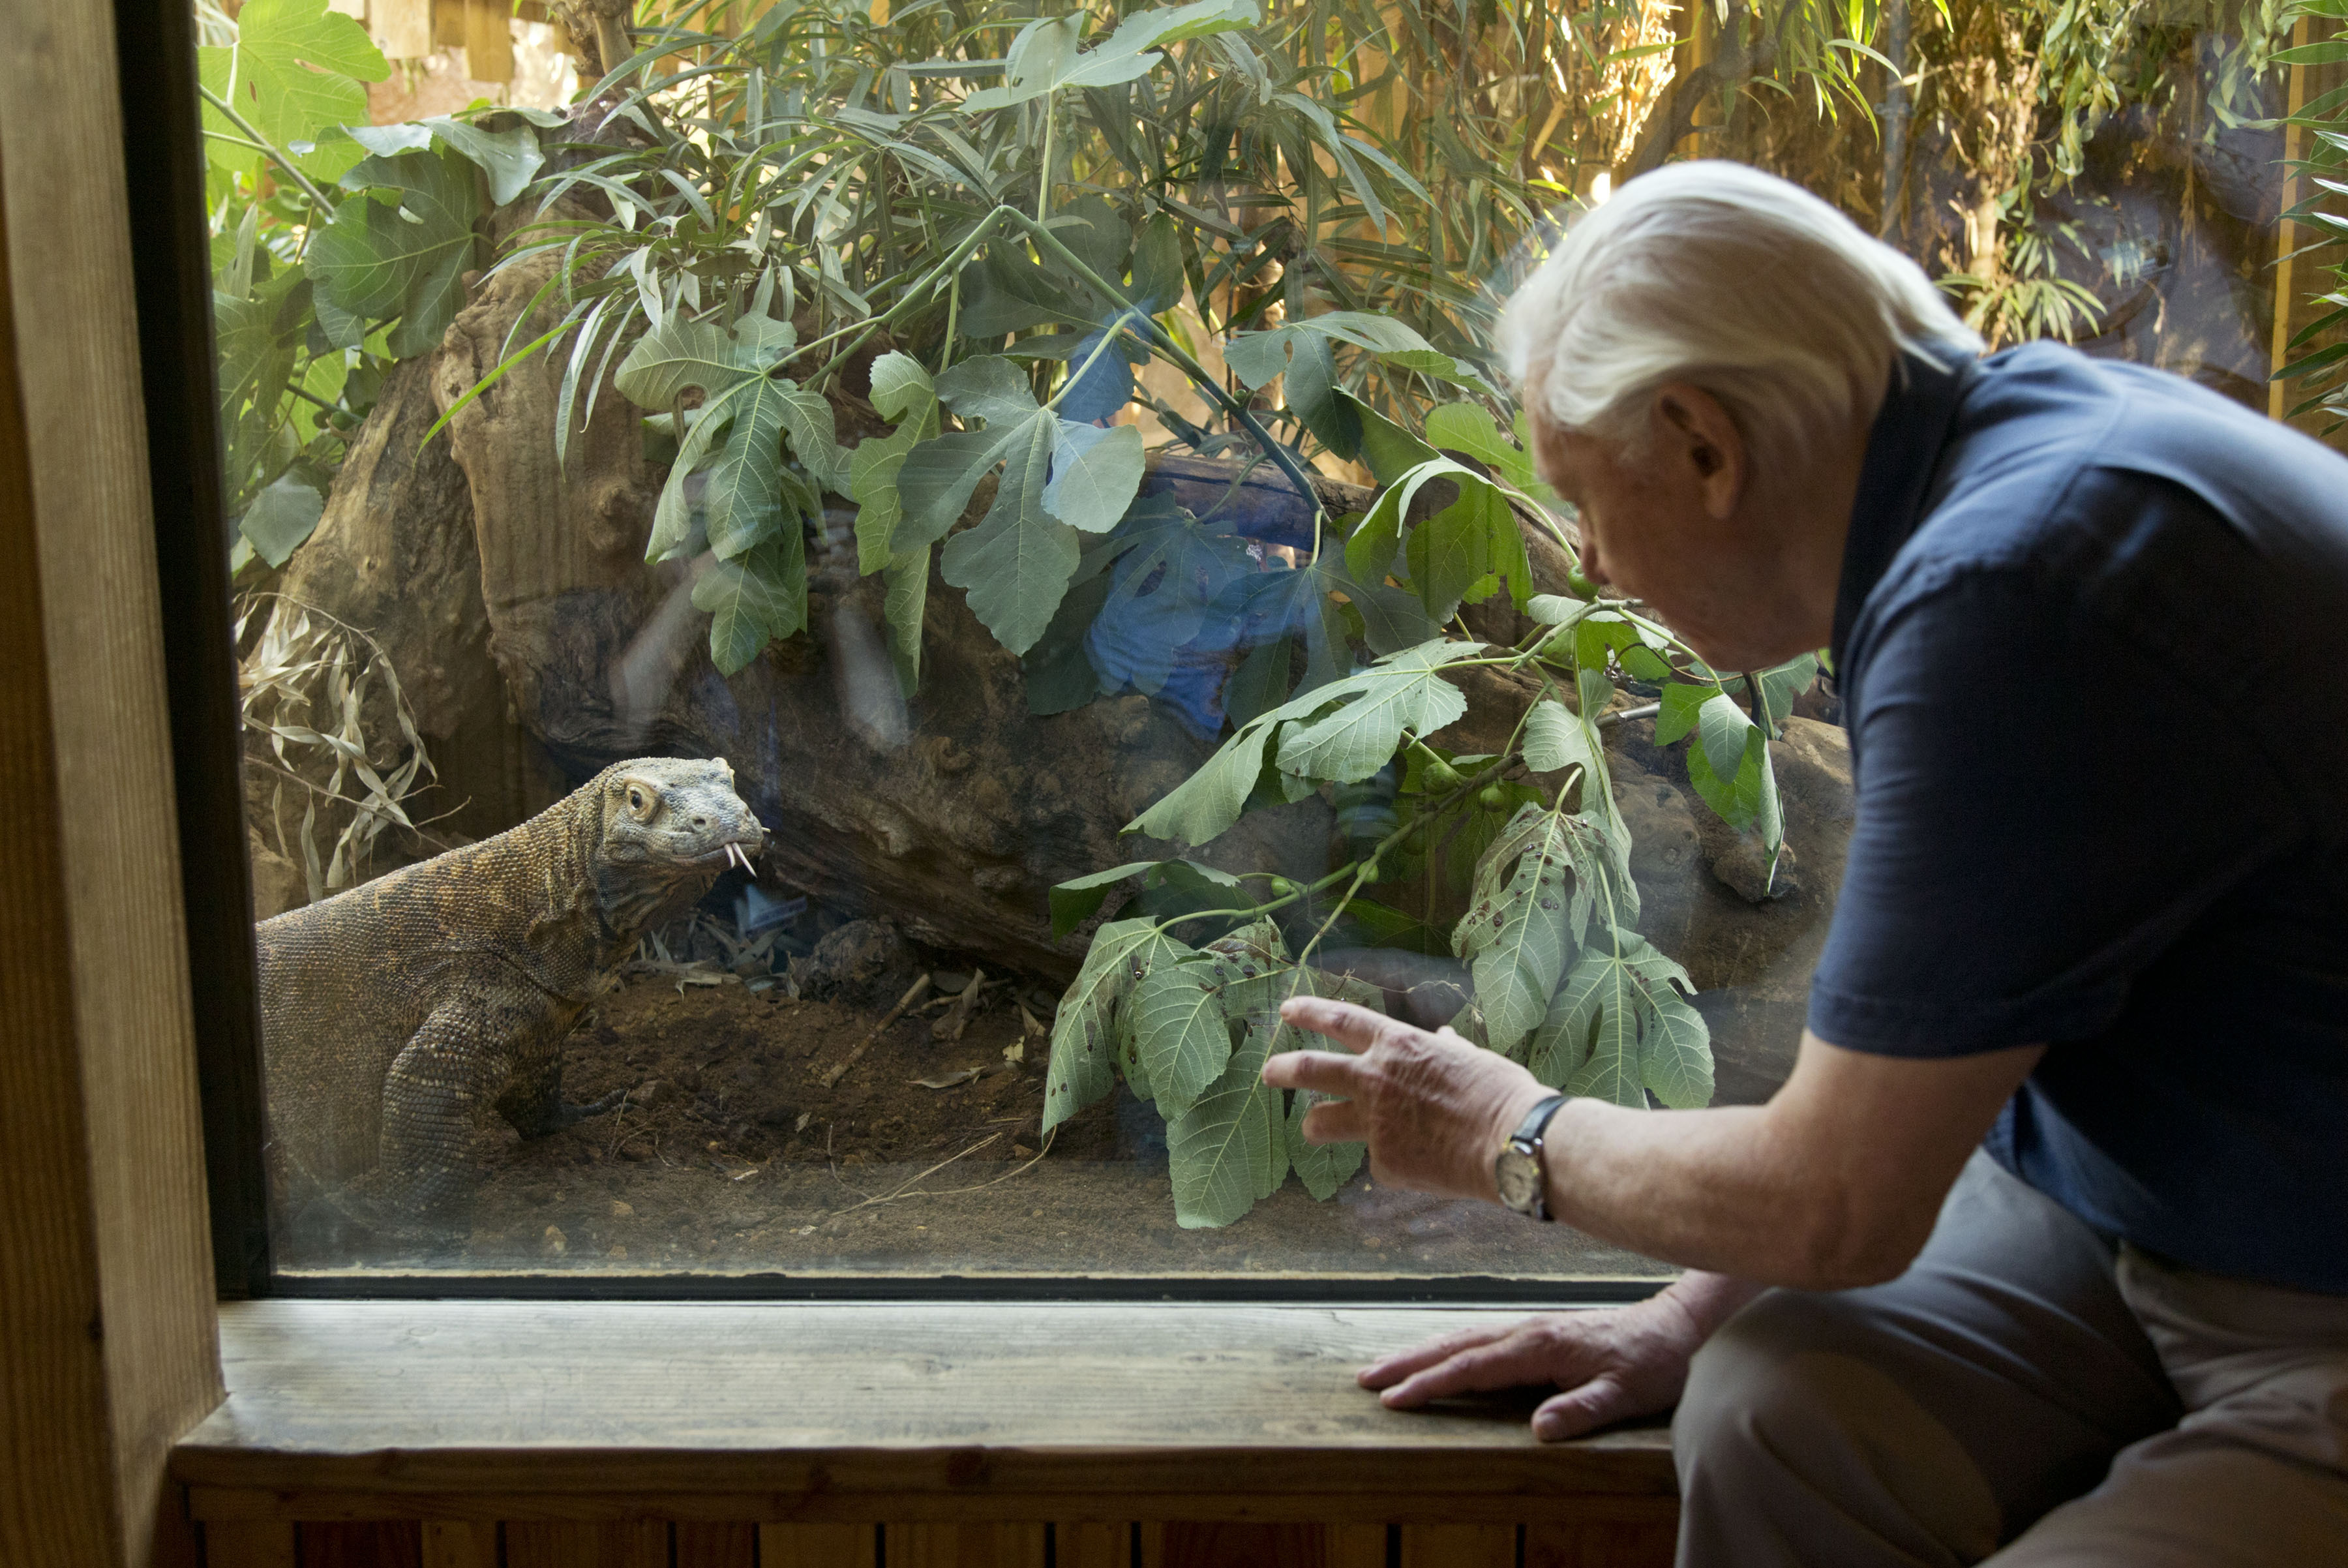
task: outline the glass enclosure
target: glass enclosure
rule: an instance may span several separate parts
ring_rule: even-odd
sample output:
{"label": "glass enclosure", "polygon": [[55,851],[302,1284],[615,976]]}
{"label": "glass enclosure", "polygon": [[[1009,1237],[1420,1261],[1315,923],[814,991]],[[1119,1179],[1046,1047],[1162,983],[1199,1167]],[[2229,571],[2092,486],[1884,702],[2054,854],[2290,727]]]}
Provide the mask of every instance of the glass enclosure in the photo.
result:
{"label": "glass enclosure", "polygon": [[1371,1295],[1427,1281],[1508,1281],[1560,1295],[1673,1271],[1570,1230],[1385,1188],[1351,1150],[1304,1144],[1302,1103],[1259,1082],[1286,995],[1341,995],[1509,1053],[1566,1090],[1672,1111],[1766,1099],[1790,1068],[1853,815],[1850,757],[1820,662],[1715,672],[1639,603],[1585,595],[1570,514],[1539,479],[1488,346],[1498,307],[1560,223],[1666,159],[1734,157],[1797,179],[1923,263],[1995,346],[2042,335],[2170,368],[2279,415],[2312,392],[2269,383],[2323,308],[2326,229],[2284,223],[2290,111],[2327,102],[2272,5],[1368,5],[1344,0],[1208,0],[1159,8],[876,0],[645,1],[630,26],[563,4],[200,0],[218,353],[262,990],[272,1248],[290,1287],[422,1274],[721,1277],[1323,1282]]}

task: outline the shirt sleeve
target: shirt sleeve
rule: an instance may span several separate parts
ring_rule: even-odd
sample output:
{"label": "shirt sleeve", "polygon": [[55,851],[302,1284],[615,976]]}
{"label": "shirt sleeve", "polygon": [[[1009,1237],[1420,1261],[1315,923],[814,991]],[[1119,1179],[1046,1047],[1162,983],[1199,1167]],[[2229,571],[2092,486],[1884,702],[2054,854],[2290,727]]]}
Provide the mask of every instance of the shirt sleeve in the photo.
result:
{"label": "shirt sleeve", "polygon": [[1841,892],[1810,995],[1808,1026],[1822,1039],[1850,1049],[1905,1057],[1951,1056],[2087,1037],[2112,1023],[2148,964],[2178,961],[2168,950],[2199,913],[2303,834],[2295,809],[2271,770],[2162,655],[2083,603],[2078,591],[2036,566],[1969,567],[1914,595],[1867,634],[1863,676],[1849,721],[1858,767],[1858,812]]}

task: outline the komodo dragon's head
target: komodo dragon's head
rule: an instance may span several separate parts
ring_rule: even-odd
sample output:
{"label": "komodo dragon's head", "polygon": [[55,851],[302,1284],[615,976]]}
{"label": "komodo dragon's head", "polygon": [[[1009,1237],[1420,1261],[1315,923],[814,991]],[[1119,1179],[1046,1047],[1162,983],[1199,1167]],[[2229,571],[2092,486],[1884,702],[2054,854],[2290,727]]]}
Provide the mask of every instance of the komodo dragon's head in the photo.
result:
{"label": "komodo dragon's head", "polygon": [[597,887],[607,917],[617,929],[637,925],[656,909],[688,892],[696,897],[728,864],[745,865],[766,847],[767,830],[733,789],[734,771],[724,759],[641,758],[610,767],[588,786],[591,811],[600,817],[601,839],[593,857]]}

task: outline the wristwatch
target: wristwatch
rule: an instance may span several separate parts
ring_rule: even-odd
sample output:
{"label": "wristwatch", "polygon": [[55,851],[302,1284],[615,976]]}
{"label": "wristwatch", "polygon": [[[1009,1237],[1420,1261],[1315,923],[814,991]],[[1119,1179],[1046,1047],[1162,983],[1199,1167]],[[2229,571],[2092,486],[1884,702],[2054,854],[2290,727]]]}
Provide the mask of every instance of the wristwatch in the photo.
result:
{"label": "wristwatch", "polygon": [[1503,1144],[1495,1160],[1494,1172],[1499,1201],[1509,1209],[1544,1222],[1553,1219],[1546,1205],[1546,1184],[1542,1163],[1543,1135],[1549,1122],[1569,1097],[1554,1093],[1535,1103],[1516,1130]]}

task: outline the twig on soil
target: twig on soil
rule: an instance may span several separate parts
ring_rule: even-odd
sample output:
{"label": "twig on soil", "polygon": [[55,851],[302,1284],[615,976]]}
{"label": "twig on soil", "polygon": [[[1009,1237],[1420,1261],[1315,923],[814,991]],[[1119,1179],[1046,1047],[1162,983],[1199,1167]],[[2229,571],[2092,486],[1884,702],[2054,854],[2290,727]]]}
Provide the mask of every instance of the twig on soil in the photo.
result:
{"label": "twig on soil", "polygon": [[820,1081],[825,1089],[832,1088],[839,1078],[881,1035],[916,1004],[930,988],[932,975],[925,972],[909,988],[895,1006],[854,1046],[841,1060],[822,1075]]}
{"label": "twig on soil", "polygon": [[957,1154],[908,1179],[905,1183],[885,1194],[834,1212],[829,1218],[837,1218],[858,1210],[904,1198],[957,1195],[985,1190],[1017,1176],[1042,1160],[1048,1152],[1056,1133],[1056,1129],[1045,1137],[1042,1146],[1033,1157],[1011,1171],[987,1181],[960,1188],[932,1191],[924,1190],[908,1191],[911,1184],[966,1157],[1003,1136],[1000,1132],[992,1134]]}

